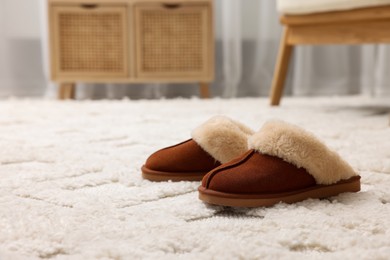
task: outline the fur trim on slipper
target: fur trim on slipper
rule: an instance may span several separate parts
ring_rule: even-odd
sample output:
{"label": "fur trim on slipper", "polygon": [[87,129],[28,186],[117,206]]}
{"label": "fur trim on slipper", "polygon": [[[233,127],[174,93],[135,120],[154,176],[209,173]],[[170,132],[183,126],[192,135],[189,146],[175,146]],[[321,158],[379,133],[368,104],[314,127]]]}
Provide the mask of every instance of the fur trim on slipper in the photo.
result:
{"label": "fur trim on slipper", "polygon": [[248,151],[248,138],[254,133],[251,129],[236,121],[224,116],[215,116],[210,119],[192,131],[192,137],[195,142],[214,158],[221,163],[224,163],[229,161]]}
{"label": "fur trim on slipper", "polygon": [[249,148],[264,154],[278,157],[299,167],[303,167],[313,176],[317,183],[326,185],[335,183],[344,179],[348,179],[356,174],[349,164],[342,159],[336,152],[332,151],[312,134],[297,126],[281,121],[269,121],[262,126],[261,130],[249,138]]}

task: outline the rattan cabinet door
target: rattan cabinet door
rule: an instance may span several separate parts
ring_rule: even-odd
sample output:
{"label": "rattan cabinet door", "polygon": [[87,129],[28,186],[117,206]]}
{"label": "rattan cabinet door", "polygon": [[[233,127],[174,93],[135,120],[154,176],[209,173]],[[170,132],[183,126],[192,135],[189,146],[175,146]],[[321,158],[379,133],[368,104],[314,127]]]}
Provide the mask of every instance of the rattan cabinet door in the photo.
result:
{"label": "rattan cabinet door", "polygon": [[128,76],[128,29],[127,6],[121,6],[87,5],[69,6],[51,6],[50,12],[51,50],[52,72],[53,79],[88,80],[100,79],[121,78]]}
{"label": "rattan cabinet door", "polygon": [[137,4],[134,8],[135,18],[135,36],[136,58],[136,76],[143,79],[152,78],[168,78],[176,80],[185,79],[204,80],[210,80],[214,68],[213,64],[212,22],[211,13],[211,6],[206,4],[189,4],[181,3],[168,5],[156,2],[152,3]]}

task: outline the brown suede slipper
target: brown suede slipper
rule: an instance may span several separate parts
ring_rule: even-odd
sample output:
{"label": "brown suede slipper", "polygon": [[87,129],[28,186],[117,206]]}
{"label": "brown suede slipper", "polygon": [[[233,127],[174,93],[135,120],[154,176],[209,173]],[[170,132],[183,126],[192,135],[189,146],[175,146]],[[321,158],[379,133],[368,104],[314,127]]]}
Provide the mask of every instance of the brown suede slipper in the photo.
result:
{"label": "brown suede slipper", "polygon": [[292,203],[311,198],[323,198],[337,195],[344,192],[358,192],[360,188],[360,178],[348,164],[336,153],[330,150],[313,135],[298,127],[281,121],[272,121],[265,124],[260,131],[249,138],[249,151],[235,159],[214,169],[205,176],[199,189],[199,198],[205,202],[218,205],[241,207],[251,207],[270,206],[280,202]]}
{"label": "brown suede slipper", "polygon": [[201,125],[192,132],[192,139],[183,142],[160,150],[152,154],[141,169],[143,178],[153,181],[166,181],[170,180],[175,181],[199,181],[211,170],[247,151],[248,149],[248,137],[253,134],[252,130],[238,122],[223,116],[215,116]]}

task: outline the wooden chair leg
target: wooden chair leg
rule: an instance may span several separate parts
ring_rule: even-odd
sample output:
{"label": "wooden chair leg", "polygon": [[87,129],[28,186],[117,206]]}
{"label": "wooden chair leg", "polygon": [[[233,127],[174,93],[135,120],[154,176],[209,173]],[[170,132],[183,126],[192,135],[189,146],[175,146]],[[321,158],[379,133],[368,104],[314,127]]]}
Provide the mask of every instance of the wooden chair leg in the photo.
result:
{"label": "wooden chair leg", "polygon": [[210,97],[209,90],[209,83],[199,83],[199,87],[200,93],[201,98],[208,98]]}
{"label": "wooden chair leg", "polygon": [[59,87],[59,90],[58,97],[60,100],[69,99],[74,99],[75,97],[75,83],[61,83]]}
{"label": "wooden chair leg", "polygon": [[270,101],[272,106],[276,106],[280,104],[281,97],[283,92],[285,81],[287,75],[289,62],[293,49],[293,45],[288,44],[288,28],[285,28],[280,43],[278,56],[273,78],[272,86],[270,96]]}

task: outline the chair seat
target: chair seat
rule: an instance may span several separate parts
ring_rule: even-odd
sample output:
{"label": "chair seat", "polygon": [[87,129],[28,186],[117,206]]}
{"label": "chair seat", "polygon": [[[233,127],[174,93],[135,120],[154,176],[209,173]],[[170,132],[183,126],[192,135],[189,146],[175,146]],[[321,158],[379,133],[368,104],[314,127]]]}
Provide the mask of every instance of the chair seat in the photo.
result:
{"label": "chair seat", "polygon": [[378,21],[382,21],[384,20],[389,21],[390,17],[390,4],[385,6],[371,7],[355,9],[351,10],[335,11],[307,14],[300,14],[302,15],[294,14],[292,15],[288,14],[284,14],[280,16],[280,22],[285,25],[292,26],[308,25],[333,24],[338,24],[362,22],[364,23],[369,22]]}
{"label": "chair seat", "polygon": [[337,11],[357,9],[360,8],[372,7],[390,5],[390,0],[277,0],[277,8],[280,13],[290,15],[299,15],[316,13]]}

